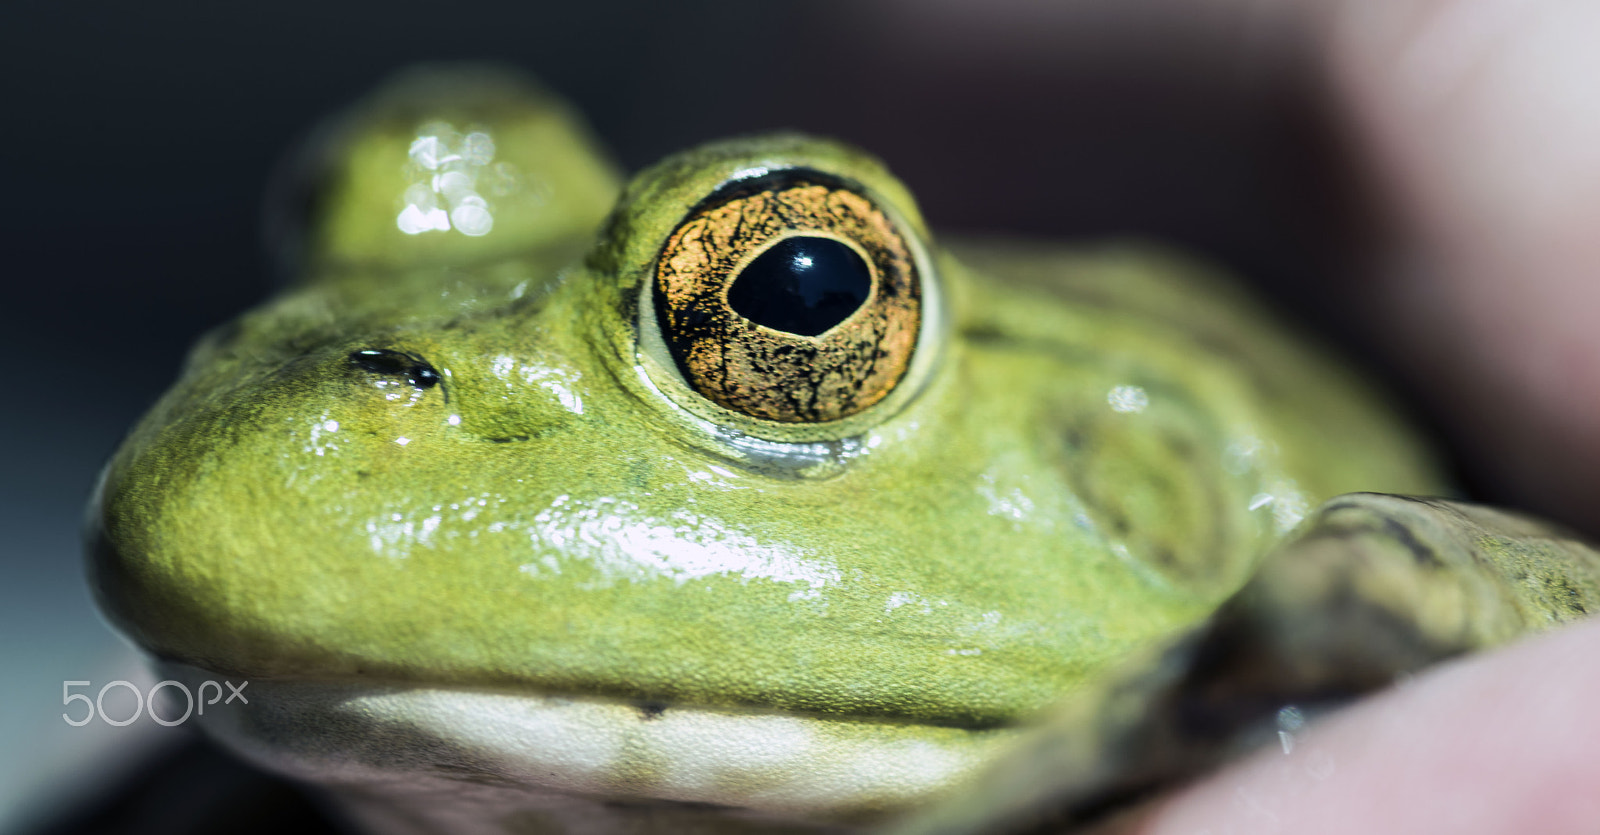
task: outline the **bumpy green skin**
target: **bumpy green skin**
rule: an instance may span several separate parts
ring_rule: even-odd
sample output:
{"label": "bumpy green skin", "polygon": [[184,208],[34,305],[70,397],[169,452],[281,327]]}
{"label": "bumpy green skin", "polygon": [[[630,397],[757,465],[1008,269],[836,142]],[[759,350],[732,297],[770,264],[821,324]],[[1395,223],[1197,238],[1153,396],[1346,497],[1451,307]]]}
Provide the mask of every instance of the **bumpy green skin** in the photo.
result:
{"label": "bumpy green skin", "polygon": [[[634,178],[606,220],[616,183],[559,106],[536,92],[503,86],[469,96],[393,96],[356,116],[334,165],[302,279],[291,289],[203,340],[176,385],[129,438],[107,471],[97,512],[96,590],[114,621],[156,655],[237,676],[416,681],[906,719],[977,727],[1010,721],[1051,702],[1134,649],[1201,618],[1241,584],[1263,551],[1309,507],[1350,489],[1435,493],[1438,483],[1410,439],[1357,380],[1283,332],[1221,282],[1178,257],[1132,246],[1084,253],[998,242],[950,253],[932,248],[909,193],[873,159],[833,142],[783,135],[727,141],[676,155]],[[663,395],[640,368],[637,301],[659,247],[690,206],[738,171],[796,164],[860,182],[902,218],[935,265],[946,311],[902,402],[874,411],[817,466],[784,469],[753,458]],[[486,236],[404,235],[393,224],[406,146],[419,115],[487,126],[540,192]],[[429,360],[444,382],[426,390],[354,369],[346,357],[363,348],[399,349]],[[1117,411],[1108,398],[1127,385],[1145,392],[1142,411]]]}

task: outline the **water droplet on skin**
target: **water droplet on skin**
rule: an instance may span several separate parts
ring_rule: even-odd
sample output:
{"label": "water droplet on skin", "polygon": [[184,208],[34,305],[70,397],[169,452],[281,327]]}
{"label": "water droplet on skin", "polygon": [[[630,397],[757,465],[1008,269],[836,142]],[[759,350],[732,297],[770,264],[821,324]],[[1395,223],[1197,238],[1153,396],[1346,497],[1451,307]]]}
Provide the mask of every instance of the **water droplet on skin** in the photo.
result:
{"label": "water droplet on skin", "polygon": [[1107,401],[1113,410],[1120,413],[1141,413],[1148,407],[1148,396],[1140,386],[1120,385],[1111,389],[1107,395]]}
{"label": "water droplet on skin", "polygon": [[413,235],[432,229],[432,225],[426,213],[415,205],[407,205],[401,212],[397,218],[397,226],[404,234]]}
{"label": "water droplet on skin", "polygon": [[416,164],[427,170],[435,170],[438,166],[440,157],[443,155],[441,143],[438,136],[430,135],[424,135],[416,138],[412,143],[409,149],[408,155]]}
{"label": "water droplet on skin", "polygon": [[495,153],[495,144],[488,133],[481,131],[474,131],[466,136],[463,141],[463,160],[472,165],[480,166],[488,164],[493,158]]}
{"label": "water droplet on skin", "polygon": [[433,188],[453,204],[459,203],[463,198],[476,194],[473,190],[474,183],[472,177],[462,171],[453,171],[441,175],[435,178]]}
{"label": "water droplet on skin", "polygon": [[417,130],[418,137],[427,137],[435,139],[444,155],[448,154],[461,143],[461,135],[449,122],[441,120],[435,120],[422,124]]}
{"label": "water droplet on skin", "polygon": [[1302,729],[1305,724],[1305,718],[1301,710],[1293,705],[1286,705],[1278,710],[1276,717],[1277,726],[1282,731],[1293,733]]}
{"label": "water droplet on skin", "polygon": [[462,234],[472,237],[478,237],[488,234],[493,228],[493,217],[487,209],[481,206],[473,205],[464,205],[452,210],[450,217],[456,227]]}
{"label": "water droplet on skin", "polygon": [[1293,705],[1286,705],[1277,711],[1275,719],[1278,730],[1278,736],[1284,755],[1293,753],[1296,741],[1295,734],[1304,728],[1306,720],[1299,708]]}

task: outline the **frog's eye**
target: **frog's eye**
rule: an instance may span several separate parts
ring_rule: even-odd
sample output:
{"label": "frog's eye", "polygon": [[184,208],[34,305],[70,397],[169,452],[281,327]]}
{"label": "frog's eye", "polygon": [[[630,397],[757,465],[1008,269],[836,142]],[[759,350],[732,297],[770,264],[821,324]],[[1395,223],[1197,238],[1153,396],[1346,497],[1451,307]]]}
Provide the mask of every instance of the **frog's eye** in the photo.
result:
{"label": "frog's eye", "polygon": [[906,373],[921,328],[922,290],[912,250],[890,216],[860,191],[817,172],[798,168],[732,184],[700,203],[670,235],[656,263],[654,305],[662,338],[686,381],[699,394],[725,408],[756,418],[787,423],[819,423],[853,416],[885,398]]}
{"label": "frog's eye", "polygon": [[364,349],[352,353],[348,358],[351,365],[362,371],[381,376],[401,377],[416,388],[429,388],[439,383],[440,375],[433,366],[420,358],[398,351],[379,349]]}

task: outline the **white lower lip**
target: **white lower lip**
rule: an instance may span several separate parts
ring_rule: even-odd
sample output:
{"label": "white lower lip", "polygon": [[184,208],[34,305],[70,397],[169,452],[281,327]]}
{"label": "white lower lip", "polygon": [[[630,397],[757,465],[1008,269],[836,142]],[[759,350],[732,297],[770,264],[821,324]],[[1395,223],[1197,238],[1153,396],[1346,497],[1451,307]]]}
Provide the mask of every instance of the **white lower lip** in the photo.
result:
{"label": "white lower lip", "polygon": [[[418,824],[446,813],[441,831],[507,831],[482,818],[470,827],[462,815],[491,818],[551,814],[552,794],[637,802],[711,803],[747,814],[824,822],[864,821],[913,806],[978,770],[1019,732],[1009,729],[978,730],[734,710],[670,707],[654,716],[622,700],[320,681],[260,680],[248,685],[249,705],[211,706],[201,720],[207,731],[244,756],[270,769],[369,799]],[[202,669],[168,663],[162,672],[197,689],[199,682],[220,677]]]}

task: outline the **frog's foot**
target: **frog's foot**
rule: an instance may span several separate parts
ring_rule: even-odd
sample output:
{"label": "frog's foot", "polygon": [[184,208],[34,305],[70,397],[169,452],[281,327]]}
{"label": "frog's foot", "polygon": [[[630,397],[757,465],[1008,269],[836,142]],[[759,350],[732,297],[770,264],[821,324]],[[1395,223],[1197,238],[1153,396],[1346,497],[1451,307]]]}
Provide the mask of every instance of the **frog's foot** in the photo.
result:
{"label": "frog's foot", "polygon": [[[834,832],[879,820],[973,776],[1016,732],[678,706],[593,697],[537,696],[526,693],[323,681],[259,680],[248,685],[249,704],[218,705],[201,717],[208,732],[260,766],[329,788],[368,831],[391,833],[695,832]],[[198,693],[201,682],[219,677],[196,667],[167,663],[163,672]]]}
{"label": "frog's foot", "polygon": [[907,823],[903,833],[1054,832],[1094,828],[1163,790],[1271,740],[1289,742],[1305,717],[1326,711],[1436,661],[1600,611],[1600,553],[1546,525],[1496,510],[1453,502],[1371,494],[1351,494],[1328,501],[1291,540],[1264,558],[1254,577],[1202,626],[1050,712],[1034,730],[959,799]]}

